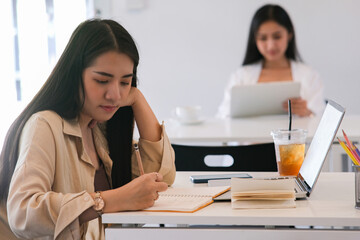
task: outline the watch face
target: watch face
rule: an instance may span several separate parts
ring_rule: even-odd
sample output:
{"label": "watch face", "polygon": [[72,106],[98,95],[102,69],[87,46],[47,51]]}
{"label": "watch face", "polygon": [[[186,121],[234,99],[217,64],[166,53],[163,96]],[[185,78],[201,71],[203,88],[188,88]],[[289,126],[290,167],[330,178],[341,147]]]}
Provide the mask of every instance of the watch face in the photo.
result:
{"label": "watch face", "polygon": [[102,198],[99,197],[94,199],[95,203],[94,209],[97,211],[101,211],[104,207],[104,202]]}

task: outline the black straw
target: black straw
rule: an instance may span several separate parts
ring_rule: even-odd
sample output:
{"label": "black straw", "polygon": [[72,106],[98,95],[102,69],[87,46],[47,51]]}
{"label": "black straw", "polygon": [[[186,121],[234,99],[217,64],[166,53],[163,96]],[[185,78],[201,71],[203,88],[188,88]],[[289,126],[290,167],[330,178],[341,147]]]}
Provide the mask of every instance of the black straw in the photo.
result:
{"label": "black straw", "polygon": [[[291,101],[289,98],[288,103],[288,107],[289,123],[289,130],[290,132],[292,128],[292,114],[291,105]],[[291,134],[289,131],[289,140],[291,139]]]}

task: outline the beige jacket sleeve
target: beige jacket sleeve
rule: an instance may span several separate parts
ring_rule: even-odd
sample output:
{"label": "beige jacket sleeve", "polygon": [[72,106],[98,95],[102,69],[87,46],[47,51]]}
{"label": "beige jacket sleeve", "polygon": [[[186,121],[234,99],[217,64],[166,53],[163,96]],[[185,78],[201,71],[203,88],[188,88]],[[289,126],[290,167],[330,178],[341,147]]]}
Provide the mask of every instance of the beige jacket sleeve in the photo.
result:
{"label": "beige jacket sleeve", "polygon": [[[11,182],[7,204],[7,211],[9,223],[12,230],[17,236],[22,238],[59,239],[80,239],[82,233],[78,219],[78,216],[85,210],[94,205],[92,198],[86,191],[79,191],[75,193],[60,193],[62,188],[66,190],[68,184],[58,184],[54,179],[58,178],[65,179],[64,176],[68,175],[74,170],[70,168],[66,170],[59,167],[56,161],[60,162],[65,160],[59,156],[63,156],[69,157],[58,144],[56,139],[59,134],[47,121],[41,118],[31,118],[27,123],[23,130],[19,146],[19,158]],[[80,184],[75,182],[68,182],[70,188]],[[61,130],[61,127],[55,126]]]}
{"label": "beige jacket sleeve", "polygon": [[[158,142],[153,142],[142,139],[139,140],[139,147],[142,161],[145,173],[158,172],[164,176],[164,182],[170,185],[174,182],[176,173],[175,164],[175,154],[170,142],[166,133],[164,124],[161,125],[162,131],[161,138]],[[132,173],[134,178],[140,175],[139,169],[135,153],[133,153],[132,158]]]}

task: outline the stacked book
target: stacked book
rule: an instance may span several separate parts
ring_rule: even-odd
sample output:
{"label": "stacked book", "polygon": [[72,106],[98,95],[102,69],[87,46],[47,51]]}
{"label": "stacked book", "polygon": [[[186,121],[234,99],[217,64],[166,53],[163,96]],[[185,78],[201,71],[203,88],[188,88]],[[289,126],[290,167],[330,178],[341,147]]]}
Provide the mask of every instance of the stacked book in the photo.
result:
{"label": "stacked book", "polygon": [[253,178],[249,179],[239,178],[231,178],[231,194],[232,208],[235,209],[262,208],[262,209],[269,208],[296,208],[295,199],[295,182],[294,178],[273,178],[265,179]]}

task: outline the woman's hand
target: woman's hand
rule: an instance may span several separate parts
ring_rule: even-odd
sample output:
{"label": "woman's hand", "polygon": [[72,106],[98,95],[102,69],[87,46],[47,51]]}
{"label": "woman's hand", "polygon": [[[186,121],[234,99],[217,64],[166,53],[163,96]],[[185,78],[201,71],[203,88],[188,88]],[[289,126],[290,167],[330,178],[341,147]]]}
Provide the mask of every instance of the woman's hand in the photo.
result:
{"label": "woman's hand", "polygon": [[139,210],[147,208],[153,206],[154,202],[158,199],[158,193],[166,190],[168,186],[166,183],[162,182],[163,178],[162,174],[156,173],[149,173],[141,176],[133,180],[129,183],[119,188],[107,191],[101,193],[103,199],[105,203],[104,212],[114,212],[130,210]]}
{"label": "woman's hand", "polygon": [[[291,98],[291,106],[292,114],[299,115],[297,116],[304,117],[309,116],[313,113],[307,108],[307,101],[301,98]],[[288,101],[283,102],[283,106],[284,110],[288,111]]]}
{"label": "woman's hand", "polygon": [[139,89],[135,87],[131,87],[130,91],[126,98],[121,101],[120,106],[121,107],[127,106],[131,106],[134,114],[135,121],[139,130],[140,138],[146,140],[155,142],[161,140],[161,128],[159,123],[157,119],[147,101],[142,93]]}
{"label": "woman's hand", "polygon": [[141,94],[140,90],[139,89],[135,87],[131,87],[129,92],[125,99],[121,99],[119,106],[119,107],[132,106],[134,105]]}

